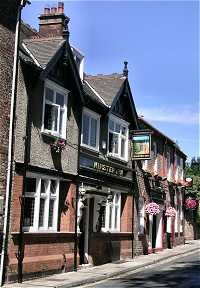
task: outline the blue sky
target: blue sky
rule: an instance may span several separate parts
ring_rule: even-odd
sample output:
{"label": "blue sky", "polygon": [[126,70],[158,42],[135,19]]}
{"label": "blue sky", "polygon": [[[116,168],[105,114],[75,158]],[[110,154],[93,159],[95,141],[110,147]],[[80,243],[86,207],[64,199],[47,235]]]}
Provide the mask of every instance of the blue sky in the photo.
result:
{"label": "blue sky", "polygon": [[[122,72],[124,59],[128,61],[129,79],[134,99],[138,113],[171,138],[178,141],[181,148],[190,158],[199,155],[199,53],[199,6],[198,1],[65,1],[65,14],[70,17],[70,42],[84,53],[86,59],[85,64],[85,72],[89,74],[107,74],[115,72]],[[53,6],[58,1],[37,1],[31,0],[32,4],[23,10],[23,20],[38,29],[38,17],[41,13],[45,5]]]}

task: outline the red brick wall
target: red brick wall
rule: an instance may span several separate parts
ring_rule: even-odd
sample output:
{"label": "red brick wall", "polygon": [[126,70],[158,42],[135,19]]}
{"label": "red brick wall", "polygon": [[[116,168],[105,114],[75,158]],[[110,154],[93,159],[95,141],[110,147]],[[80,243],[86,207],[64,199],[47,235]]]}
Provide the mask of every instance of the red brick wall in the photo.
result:
{"label": "red brick wall", "polygon": [[131,258],[132,254],[132,225],[133,195],[121,194],[121,229],[120,233],[102,233],[104,232],[96,233],[91,233],[89,236],[89,262],[94,265],[98,265],[103,264],[108,262],[122,259],[127,258]]}
{"label": "red brick wall", "polygon": [[131,232],[132,230],[132,219],[134,211],[133,206],[133,195],[131,195],[121,194],[121,232]]}
{"label": "red brick wall", "polygon": [[[74,183],[71,183],[65,186],[67,190],[65,194],[65,204],[66,210],[61,211],[59,226],[60,232],[54,233],[24,233],[24,260],[23,265],[25,277],[30,277],[30,273],[35,273],[35,276],[51,272],[68,271],[73,269],[74,257],[74,218],[75,212],[74,208],[76,187]],[[9,243],[9,256],[8,275],[8,279],[15,279],[17,276],[17,261],[16,254],[18,250],[18,235],[19,230],[21,209],[20,204],[20,196],[22,192],[23,178],[22,176],[16,175],[14,178],[13,187],[13,191],[11,207],[12,210],[11,215],[11,235]]]}

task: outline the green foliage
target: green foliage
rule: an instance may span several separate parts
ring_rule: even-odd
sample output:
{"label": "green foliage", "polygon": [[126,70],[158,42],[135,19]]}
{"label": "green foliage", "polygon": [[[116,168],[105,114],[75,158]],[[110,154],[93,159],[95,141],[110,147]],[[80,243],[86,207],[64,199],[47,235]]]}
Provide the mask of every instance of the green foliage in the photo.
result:
{"label": "green foliage", "polygon": [[191,177],[193,180],[193,186],[187,188],[187,194],[193,194],[199,201],[200,199],[200,158],[198,157],[197,159],[193,158],[192,159],[190,163],[187,163],[186,167],[185,172],[186,177]]}
{"label": "green foliage", "polygon": [[186,192],[186,196],[190,196],[196,198],[199,202],[198,209],[197,207],[196,214],[196,222],[200,224],[200,157],[196,157],[198,158],[192,158],[191,162],[186,164],[185,173],[186,177],[190,177],[193,179],[193,183],[192,187],[187,187]]}

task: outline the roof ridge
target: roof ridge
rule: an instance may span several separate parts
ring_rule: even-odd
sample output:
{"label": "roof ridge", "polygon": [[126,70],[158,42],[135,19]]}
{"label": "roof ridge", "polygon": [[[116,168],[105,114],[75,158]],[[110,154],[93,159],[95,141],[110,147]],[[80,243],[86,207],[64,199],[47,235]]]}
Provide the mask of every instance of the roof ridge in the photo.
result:
{"label": "roof ridge", "polygon": [[66,40],[62,37],[38,37],[34,38],[24,39],[24,42],[47,42],[51,40],[51,41],[54,40],[61,40],[65,41]]}
{"label": "roof ridge", "polygon": [[122,75],[124,74],[118,73],[112,73],[110,74],[99,74],[93,75],[85,74],[85,78],[101,78],[99,79],[104,78],[114,79],[119,78],[127,78]]}

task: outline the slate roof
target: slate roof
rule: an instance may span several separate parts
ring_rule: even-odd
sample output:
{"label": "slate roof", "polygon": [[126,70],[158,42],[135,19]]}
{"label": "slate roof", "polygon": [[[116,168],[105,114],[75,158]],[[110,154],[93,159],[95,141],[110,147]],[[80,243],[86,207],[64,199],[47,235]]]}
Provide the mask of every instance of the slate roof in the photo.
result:
{"label": "slate roof", "polygon": [[[118,93],[124,82],[126,78],[121,74],[113,73],[115,74],[105,75],[101,75],[101,74],[93,76],[89,75],[85,75],[84,80],[85,81],[84,88],[85,93],[90,97],[96,101],[99,102],[103,103],[104,102],[107,106],[111,106],[113,101],[115,97]],[[88,83],[95,91],[91,91],[93,90],[86,84]]]}
{"label": "slate roof", "polygon": [[35,63],[31,57],[30,58],[30,54],[29,56],[26,51],[25,51],[23,47],[20,47],[19,53],[19,57],[25,62],[30,64],[35,65]]}
{"label": "slate roof", "polygon": [[42,68],[45,69],[47,65],[52,58],[60,48],[65,42],[65,39],[61,38],[62,37],[57,38],[53,37],[55,38],[41,38],[27,39],[22,42],[26,45],[26,46],[30,52],[39,63]]}
{"label": "slate roof", "polygon": [[141,128],[144,129],[144,127],[143,127],[144,125],[146,129],[146,126],[151,130],[156,132],[163,138],[168,140],[172,145],[176,147],[176,148],[183,156],[187,158],[187,156],[180,148],[177,143],[162,132],[157,128],[150,123],[145,119],[142,117],[138,117],[138,120],[140,124],[142,124]]}
{"label": "slate roof", "polygon": [[83,82],[83,89],[86,95],[90,97],[88,98],[90,98],[99,104],[104,104],[100,99],[95,93],[87,84],[88,83]]}

